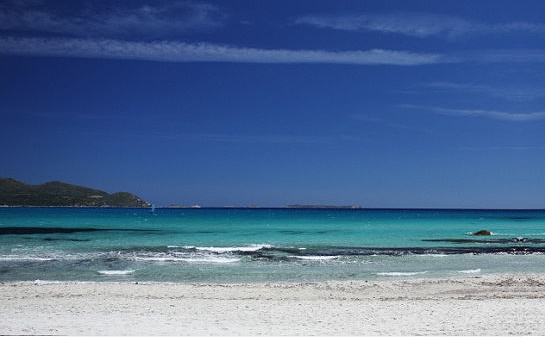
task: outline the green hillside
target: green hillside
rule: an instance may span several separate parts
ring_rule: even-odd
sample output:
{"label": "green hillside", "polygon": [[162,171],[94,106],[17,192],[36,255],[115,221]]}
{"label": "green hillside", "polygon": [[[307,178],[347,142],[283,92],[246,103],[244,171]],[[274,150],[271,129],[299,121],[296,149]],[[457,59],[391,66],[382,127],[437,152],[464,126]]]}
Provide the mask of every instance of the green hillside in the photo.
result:
{"label": "green hillside", "polygon": [[17,206],[99,206],[122,207],[146,207],[150,205],[147,202],[136,196],[126,192],[122,192],[111,194],[103,191],[81,186],[55,181],[39,185],[30,185],[11,178],[0,178],[0,205]]}

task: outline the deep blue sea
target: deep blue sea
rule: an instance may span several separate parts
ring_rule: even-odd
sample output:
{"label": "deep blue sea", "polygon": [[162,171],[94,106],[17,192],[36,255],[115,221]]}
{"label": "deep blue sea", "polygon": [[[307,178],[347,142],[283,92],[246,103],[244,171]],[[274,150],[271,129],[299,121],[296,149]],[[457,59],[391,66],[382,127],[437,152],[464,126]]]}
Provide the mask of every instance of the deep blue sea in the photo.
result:
{"label": "deep blue sea", "polygon": [[[149,209],[104,208],[0,208],[0,281],[46,280],[51,281],[124,281],[183,282],[297,282],[449,277],[504,273],[545,273],[545,210],[491,210],[287,209],[156,209],[154,213]],[[473,236],[472,233],[484,229],[491,231],[493,236]]]}

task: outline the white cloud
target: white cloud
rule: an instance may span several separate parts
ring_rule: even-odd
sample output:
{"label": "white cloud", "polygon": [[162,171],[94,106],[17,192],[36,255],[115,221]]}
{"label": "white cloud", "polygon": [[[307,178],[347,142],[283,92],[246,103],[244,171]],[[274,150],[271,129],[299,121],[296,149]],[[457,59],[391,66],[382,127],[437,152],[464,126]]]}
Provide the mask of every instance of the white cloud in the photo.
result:
{"label": "white cloud", "polygon": [[305,24],[321,28],[327,28],[351,31],[376,31],[384,33],[394,33],[423,38],[433,36],[443,36],[454,37],[471,34],[475,35],[490,34],[500,34],[520,31],[518,32],[545,33],[545,25],[525,22],[516,22],[497,24],[491,24],[467,20],[455,17],[443,15],[424,13],[397,13],[395,14],[388,14],[330,15],[319,15],[302,17],[294,21],[298,24]]}
{"label": "white cloud", "polygon": [[482,117],[500,120],[521,122],[539,120],[545,119],[545,111],[522,113],[499,111],[492,110],[470,109],[456,109],[439,107],[411,105],[402,105],[402,107],[413,109],[419,109],[431,111],[437,113],[449,115],[475,117]]}
{"label": "white cloud", "polygon": [[17,55],[75,57],[118,59],[177,62],[228,62],[251,63],[325,63],[367,65],[392,65],[409,66],[431,64],[443,62],[441,55],[377,49],[365,50],[345,51],[303,50],[268,49],[249,48],[205,43],[194,44],[174,41],[146,42],[135,42],[106,39],[36,38],[0,37],[0,54]]}

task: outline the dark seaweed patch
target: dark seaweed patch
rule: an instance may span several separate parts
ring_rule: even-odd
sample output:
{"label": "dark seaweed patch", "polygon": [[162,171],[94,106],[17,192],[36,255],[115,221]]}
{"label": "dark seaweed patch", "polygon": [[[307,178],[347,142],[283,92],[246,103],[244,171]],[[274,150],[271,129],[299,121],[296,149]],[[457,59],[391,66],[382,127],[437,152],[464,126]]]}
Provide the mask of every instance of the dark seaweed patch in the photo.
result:
{"label": "dark seaweed patch", "polygon": [[299,235],[307,233],[305,231],[293,230],[279,230],[278,232],[283,234],[292,235]]}
{"label": "dark seaweed patch", "polygon": [[545,239],[539,239],[516,237],[518,238],[506,238],[484,239],[470,239],[466,238],[458,239],[454,239],[450,238],[446,239],[424,239],[421,241],[430,242],[444,242],[458,244],[464,243],[487,244],[505,244],[520,243],[537,244],[541,244],[545,243]]}
{"label": "dark seaweed patch", "polygon": [[376,247],[372,248],[360,247],[348,247],[326,246],[308,247],[305,249],[282,247],[263,248],[255,251],[234,251],[233,254],[250,258],[253,260],[278,261],[296,261],[302,256],[338,256],[342,257],[355,256],[371,256],[375,255],[388,256],[429,255],[483,254],[507,254],[522,255],[536,253],[545,253],[545,246],[532,246],[521,244],[515,244],[507,242],[513,244],[509,246],[500,245],[482,246],[464,246],[426,247]]}
{"label": "dark seaweed patch", "polygon": [[[513,245],[508,246],[484,246],[474,247],[470,246],[442,247],[435,247],[431,248],[421,247],[377,247],[373,248],[357,247],[337,247],[333,246],[317,247],[308,247],[307,249],[287,248],[265,248],[252,252],[236,252],[241,255],[250,256],[254,259],[283,260],[291,260],[293,256],[369,256],[376,255],[395,256],[418,255],[427,255],[440,254],[444,255],[465,254],[520,254],[545,253],[545,246],[531,246],[523,244],[513,244],[513,242],[506,242]],[[539,243],[545,242],[538,239]]]}
{"label": "dark seaweed patch", "polygon": [[158,230],[129,229],[112,229],[90,228],[62,228],[28,227],[0,227],[0,235],[22,235],[45,234],[65,234],[87,232],[117,231],[127,232],[131,232],[135,231],[140,232],[157,232]]}
{"label": "dark seaweed patch", "polygon": [[91,240],[89,239],[84,239],[66,238],[54,238],[49,237],[42,239],[45,241],[63,241],[80,242],[87,242]]}
{"label": "dark seaweed patch", "polygon": [[295,230],[278,230],[279,233],[290,235],[295,235],[314,234],[319,234],[321,235],[336,232],[338,232],[338,230],[317,230],[313,231]]}

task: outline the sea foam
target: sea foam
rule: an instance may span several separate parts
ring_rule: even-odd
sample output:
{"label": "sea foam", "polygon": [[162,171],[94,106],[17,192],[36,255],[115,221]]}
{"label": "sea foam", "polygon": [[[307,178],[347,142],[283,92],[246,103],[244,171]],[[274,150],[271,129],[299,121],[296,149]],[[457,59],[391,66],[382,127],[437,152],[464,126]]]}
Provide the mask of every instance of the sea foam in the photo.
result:
{"label": "sea foam", "polygon": [[187,246],[170,245],[166,247],[170,249],[177,248],[182,248],[187,250],[191,250],[204,251],[218,253],[241,252],[254,252],[266,248],[271,248],[274,246],[267,244],[252,244],[245,246],[227,246],[229,247],[213,246],[204,247],[198,246]]}
{"label": "sea foam", "polygon": [[481,271],[481,269],[479,268],[475,269],[463,270],[459,270],[456,272],[467,274],[473,274],[480,273]]}
{"label": "sea foam", "polygon": [[383,272],[377,273],[377,275],[382,276],[400,277],[405,276],[409,276],[422,275],[427,273],[429,271],[421,271],[419,272]]}
{"label": "sea foam", "polygon": [[27,256],[7,255],[0,255],[0,261],[51,261],[56,259],[57,258],[49,257],[45,257]]}
{"label": "sea foam", "polygon": [[135,256],[135,260],[139,261],[162,262],[176,262],[199,263],[216,263],[220,264],[227,263],[232,263],[237,262],[241,260],[241,258],[232,257],[214,256],[206,256],[190,255],[192,256],[184,255],[156,255],[158,256],[136,257]]}
{"label": "sea foam", "polygon": [[237,262],[241,260],[240,258],[220,257],[216,257],[213,256],[209,257],[203,257],[183,258],[179,259],[186,262],[207,263],[220,263],[218,264],[227,263],[233,263]]}
{"label": "sea foam", "polygon": [[104,275],[128,275],[133,274],[135,270],[99,270],[98,273]]}
{"label": "sea foam", "polygon": [[291,256],[289,257],[296,258],[302,260],[330,260],[339,258],[339,256]]}

